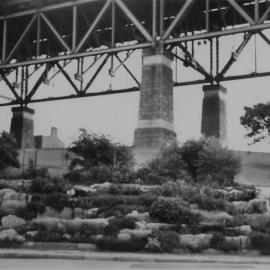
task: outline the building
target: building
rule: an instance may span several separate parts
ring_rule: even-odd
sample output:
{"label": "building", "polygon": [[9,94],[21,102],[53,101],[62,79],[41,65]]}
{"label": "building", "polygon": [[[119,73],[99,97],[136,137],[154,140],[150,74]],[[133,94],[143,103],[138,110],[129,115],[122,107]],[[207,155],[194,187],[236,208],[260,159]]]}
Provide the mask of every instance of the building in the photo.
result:
{"label": "building", "polygon": [[51,130],[51,134],[48,136],[39,135],[34,137],[35,141],[35,147],[36,149],[47,148],[65,148],[65,145],[63,141],[61,140],[60,139],[57,134],[57,129],[56,127],[52,127]]}

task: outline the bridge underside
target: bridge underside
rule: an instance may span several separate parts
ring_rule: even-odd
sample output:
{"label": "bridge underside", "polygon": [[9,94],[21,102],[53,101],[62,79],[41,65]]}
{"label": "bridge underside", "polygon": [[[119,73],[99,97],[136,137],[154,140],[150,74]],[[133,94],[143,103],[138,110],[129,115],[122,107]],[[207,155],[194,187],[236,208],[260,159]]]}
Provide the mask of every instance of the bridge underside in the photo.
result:
{"label": "bridge underside", "polygon": [[[93,0],[42,0],[2,0],[0,4],[0,83],[6,84],[6,88],[0,88],[0,106],[19,105],[24,116],[24,109],[30,103],[123,93],[141,90],[141,95],[139,121],[134,144],[144,156],[144,144],[157,143],[158,147],[148,151],[154,153],[167,141],[174,140],[173,119],[166,117],[173,113],[172,102],[172,90],[174,86],[205,84],[202,118],[202,133],[208,136],[214,135],[226,141],[226,107],[223,88],[220,83],[224,81],[251,78],[270,75],[268,70],[258,71],[256,59],[253,72],[228,75],[229,71],[249,42],[259,37],[270,46],[268,35],[270,8],[270,1],[252,0]],[[111,78],[121,78],[124,71],[131,80],[131,84],[124,88],[114,87],[109,83],[102,89],[96,89],[95,82],[104,76],[104,70]],[[49,84],[58,74],[64,77],[70,85],[73,92],[55,91],[49,94],[39,91],[42,84]],[[136,75],[138,51],[152,51],[152,55],[144,56],[144,62],[148,59],[164,59],[160,62],[140,65],[142,77]],[[237,35],[239,43],[232,52],[224,59],[223,44],[227,36]],[[199,75],[198,79],[186,80],[181,75],[182,66],[192,69]],[[205,62],[199,61],[197,55],[199,45],[206,46],[208,53]],[[21,117],[21,126],[27,118]]]}

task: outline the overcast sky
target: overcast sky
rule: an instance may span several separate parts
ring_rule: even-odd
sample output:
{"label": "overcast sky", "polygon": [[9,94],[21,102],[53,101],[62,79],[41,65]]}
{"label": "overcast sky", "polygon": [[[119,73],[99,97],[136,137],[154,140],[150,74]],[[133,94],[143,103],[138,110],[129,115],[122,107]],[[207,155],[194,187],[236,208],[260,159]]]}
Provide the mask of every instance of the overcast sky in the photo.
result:
{"label": "overcast sky", "polygon": [[[49,135],[51,126],[56,126],[60,137],[67,145],[77,137],[79,128],[86,128],[89,132],[101,133],[109,135],[116,141],[130,145],[133,143],[133,134],[137,124],[139,104],[139,92],[131,93],[51,102],[32,104],[28,106],[36,110],[34,118],[35,122],[35,135]],[[247,141],[244,137],[245,129],[240,125],[239,118],[244,112],[244,106],[250,106],[260,102],[270,102],[270,77],[263,78],[244,80],[222,83],[227,90],[228,146],[233,149],[261,151],[270,151],[270,144],[266,143],[258,144],[252,147],[247,147]],[[178,87],[174,89],[174,125],[179,141],[183,142],[188,139],[200,137],[201,118],[203,93],[201,85]],[[102,90],[107,89],[111,83],[113,89],[125,88],[134,85],[132,81],[125,71],[120,68],[115,78],[111,78],[108,74],[109,65],[107,65],[99,78],[95,82],[90,91]],[[254,70],[255,57],[254,50],[255,39],[253,39],[228,74],[248,73]],[[60,74],[51,82],[50,86],[42,85],[37,97],[74,93],[71,87]],[[258,71],[270,71],[270,47],[257,37],[257,48],[262,52],[257,55]],[[237,47],[241,37],[229,37],[221,46],[221,68],[225,63],[231,52]],[[0,107],[0,130],[10,131],[11,107]],[[140,64],[142,59],[139,50],[127,63],[139,79],[141,75]],[[204,65],[208,55],[208,45],[197,45],[196,56]],[[177,74],[184,80],[201,78],[190,70],[182,67]],[[6,87],[1,81],[0,86],[0,94],[8,96]],[[66,69],[73,75],[76,71],[75,64]]]}

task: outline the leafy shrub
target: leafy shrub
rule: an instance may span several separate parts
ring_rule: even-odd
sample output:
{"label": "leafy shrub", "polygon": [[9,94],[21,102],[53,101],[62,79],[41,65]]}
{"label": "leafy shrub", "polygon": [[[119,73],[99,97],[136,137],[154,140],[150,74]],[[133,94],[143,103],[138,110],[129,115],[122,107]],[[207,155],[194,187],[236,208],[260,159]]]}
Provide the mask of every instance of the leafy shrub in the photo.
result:
{"label": "leafy shrub", "polygon": [[31,212],[35,213],[35,218],[39,212],[40,215],[44,213],[46,209],[46,205],[45,200],[43,196],[35,195],[33,196],[32,197],[31,202],[28,203],[27,208],[27,212],[31,213]]}
{"label": "leafy shrub", "polygon": [[45,231],[38,231],[38,232],[34,237],[34,242],[60,242],[64,239],[62,239],[62,235],[60,233],[56,233]]}
{"label": "leafy shrub", "polygon": [[252,232],[250,236],[251,246],[255,249],[259,250],[262,254],[266,254],[269,255],[270,253],[270,235],[268,234],[257,232]]}
{"label": "leafy shrub", "polygon": [[153,160],[150,162],[148,166],[152,172],[154,172],[161,176],[166,177],[167,177],[174,180],[178,179],[182,179],[186,177],[187,176],[186,165],[182,158],[180,150],[176,143],[171,145],[162,149],[158,156]]}
{"label": "leafy shrub", "polygon": [[135,229],[135,225],[136,219],[135,219],[132,217],[119,217],[117,218],[113,218],[109,220],[109,224],[105,227],[104,234],[107,235],[111,235],[116,236],[120,230],[126,228],[131,229]]}
{"label": "leafy shrub", "polygon": [[92,202],[93,206],[97,207],[108,206],[112,207],[118,204],[122,204],[123,202],[123,198],[121,197],[116,196],[112,195],[103,195],[95,197],[94,197]]}
{"label": "leafy shrub", "polygon": [[50,177],[47,168],[36,168],[32,159],[29,159],[29,162],[28,167],[23,174],[22,178],[23,177],[25,179],[34,179],[38,177],[42,178],[46,178],[49,179]]}
{"label": "leafy shrub", "polygon": [[133,163],[133,157],[130,148],[123,145],[111,142],[111,139],[103,135],[90,134],[84,129],[80,129],[80,134],[78,139],[72,143],[68,150],[78,156],[72,159],[71,165],[71,169],[78,164],[82,166],[86,169],[103,164],[107,166],[124,167],[132,167]]}
{"label": "leafy shrub", "polygon": [[51,193],[58,193],[65,192],[66,188],[66,181],[63,180],[65,179],[57,178],[51,178],[53,179],[38,177],[37,178],[32,180],[32,183],[30,188],[31,192],[36,193],[44,193],[42,194]]}
{"label": "leafy shrub", "polygon": [[226,241],[225,236],[221,234],[214,234],[211,240],[211,246],[212,248],[220,250],[226,252],[237,252],[240,248],[240,246],[236,244],[238,243]]}
{"label": "leafy shrub", "polygon": [[157,172],[154,172],[150,170],[145,168],[142,168],[137,171],[137,179],[140,179],[141,183],[141,184],[150,185],[160,185],[167,182],[171,180],[171,179],[167,178],[169,177],[159,175]]}
{"label": "leafy shrub", "polygon": [[124,251],[129,252],[142,251],[144,248],[146,243],[146,239],[134,238],[130,239],[132,240],[127,240],[123,241],[113,237],[104,237],[104,238],[97,240],[96,243],[97,247],[101,250],[116,251]]}
{"label": "leafy shrub", "polygon": [[190,223],[192,218],[192,215],[189,208],[188,207],[187,203],[182,200],[179,198],[172,198],[160,197],[151,205],[149,213],[152,218],[160,220],[161,222],[174,223]]}
{"label": "leafy shrub", "polygon": [[69,207],[70,205],[70,201],[69,203],[68,198],[65,194],[57,193],[46,194],[46,205],[51,207],[60,212],[62,211],[64,207]]}
{"label": "leafy shrub", "polygon": [[0,135],[0,171],[5,169],[9,166],[11,166],[19,168],[20,167],[17,157],[18,159],[18,146],[16,141],[14,137],[9,134],[5,132],[2,132]]}
{"label": "leafy shrub", "polygon": [[196,181],[201,182],[203,181],[207,183],[216,183],[221,186],[232,185],[235,176],[240,170],[241,161],[239,157],[235,155],[233,151],[231,151],[226,148],[222,147],[218,139],[214,138],[203,138],[197,141],[191,140],[186,142],[181,148],[181,153],[183,161],[186,163],[189,174],[193,176]]}
{"label": "leafy shrub", "polygon": [[166,253],[176,252],[180,247],[178,234],[174,231],[156,231],[155,233],[148,238],[148,241],[145,247],[146,250],[153,252],[168,252]]}

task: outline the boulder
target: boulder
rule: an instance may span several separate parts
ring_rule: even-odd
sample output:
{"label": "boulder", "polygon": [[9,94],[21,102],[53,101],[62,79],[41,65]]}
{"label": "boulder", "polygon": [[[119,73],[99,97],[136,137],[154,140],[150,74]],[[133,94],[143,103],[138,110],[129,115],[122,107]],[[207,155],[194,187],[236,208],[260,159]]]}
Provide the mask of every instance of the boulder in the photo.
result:
{"label": "boulder", "polygon": [[179,235],[180,247],[180,248],[192,250],[190,251],[201,251],[210,248],[211,238],[212,240],[213,235],[211,234],[195,234],[197,235],[189,234],[182,234],[184,235]]}
{"label": "boulder", "polygon": [[225,212],[221,211],[215,211],[197,210],[191,210],[192,213],[198,215],[199,215],[200,219],[202,223],[212,223],[216,224],[225,225],[228,223],[231,223],[233,220],[233,216],[232,216]]}
{"label": "boulder", "polygon": [[27,206],[27,194],[23,193],[17,193],[15,190],[11,189],[4,189],[0,190],[0,208],[4,213],[9,214],[15,214],[19,211],[26,208]]}
{"label": "boulder", "polygon": [[132,237],[137,238],[145,238],[149,236],[152,232],[151,230],[147,230],[131,229],[123,229],[119,232],[121,233],[128,234]]}
{"label": "boulder", "polygon": [[1,220],[2,225],[2,229],[10,229],[17,228],[26,224],[26,222],[25,220],[14,215],[10,215],[3,217]]}
{"label": "boulder", "polygon": [[79,218],[83,219],[96,218],[97,216],[97,214],[98,208],[85,209],[79,208],[75,208],[74,211],[74,218]]}
{"label": "boulder", "polygon": [[147,229],[147,227],[146,223],[141,221],[137,221],[136,223],[135,221],[135,229],[138,229],[143,230]]}
{"label": "boulder", "polygon": [[9,246],[21,244],[25,242],[25,238],[17,233],[14,229],[7,229],[9,230],[4,230],[0,232],[0,243],[8,243]]}
{"label": "boulder", "polygon": [[250,234],[252,230],[250,225],[244,225],[237,227],[237,229],[239,233],[239,234],[244,235],[248,235]]}
{"label": "boulder", "polygon": [[73,214],[73,210],[72,209],[68,207],[64,207],[62,211],[60,212],[59,217],[63,219],[72,219]]}
{"label": "boulder", "polygon": [[63,240],[66,241],[70,241],[72,238],[71,234],[63,234]]}
{"label": "boulder", "polygon": [[177,226],[173,224],[161,223],[147,223],[146,225],[149,230],[157,231],[160,230],[172,230]]}
{"label": "boulder", "polygon": [[128,233],[119,233],[117,237],[119,240],[123,241],[127,241],[131,240],[131,235]]}
{"label": "boulder", "polygon": [[44,218],[37,218],[32,220],[32,225],[43,228],[47,231],[51,232],[66,233],[65,228],[58,218],[42,217]]}
{"label": "boulder", "polygon": [[137,219],[137,220],[144,221],[148,221],[150,220],[149,213],[149,212],[140,213],[136,210],[133,210],[131,213],[127,214],[127,217],[133,217]]}
{"label": "boulder", "polygon": [[59,218],[60,213],[56,210],[55,209],[48,206],[46,206],[45,210],[42,214],[38,213],[37,218]]}

